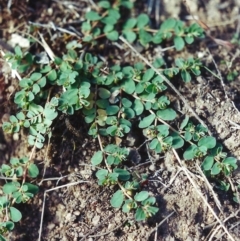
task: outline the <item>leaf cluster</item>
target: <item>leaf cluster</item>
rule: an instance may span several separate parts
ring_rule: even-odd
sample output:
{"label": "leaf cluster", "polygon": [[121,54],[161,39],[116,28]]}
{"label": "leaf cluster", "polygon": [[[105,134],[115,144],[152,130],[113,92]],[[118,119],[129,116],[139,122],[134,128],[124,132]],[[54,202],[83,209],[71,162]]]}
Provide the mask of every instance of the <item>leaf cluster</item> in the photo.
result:
{"label": "leaf cluster", "polygon": [[150,28],[150,17],[146,14],[141,14],[135,18],[128,18],[128,20],[124,22],[121,21],[123,12],[120,7],[132,8],[132,3],[129,1],[119,1],[113,4],[107,1],[101,1],[98,3],[99,9],[97,10],[92,10],[86,13],[86,20],[81,27],[82,33],[84,34],[83,41],[86,42],[96,43],[96,39],[106,36],[106,38],[112,41],[117,41],[121,33],[130,43],[137,41],[143,46],[146,47],[150,44],[160,44],[164,41],[172,40],[177,51],[182,50],[185,46],[185,44],[192,44],[197,37],[203,37],[203,29],[198,24],[194,23],[186,27],[182,21],[171,18],[164,21],[161,25],[159,29],[155,31]]}
{"label": "leaf cluster", "polygon": [[207,134],[207,130],[204,126],[200,125],[195,126],[193,123],[189,122],[189,118],[187,116],[182,123],[180,128],[184,130],[185,140],[189,141],[193,141],[190,146],[188,146],[184,152],[183,156],[185,160],[203,159],[202,168],[205,172],[207,176],[218,176],[221,174],[224,176],[229,176],[232,172],[232,171],[237,169],[237,159],[233,157],[227,157],[227,153],[223,152],[223,148],[221,144],[217,142],[215,137],[209,136]]}
{"label": "leaf cluster", "polygon": [[0,171],[1,175],[12,180],[5,183],[2,188],[3,194],[0,198],[0,211],[4,218],[3,220],[9,220],[7,221],[0,221],[0,239],[5,241],[5,236],[7,232],[14,229],[14,223],[20,221],[22,217],[21,213],[18,209],[14,207],[14,203],[24,203],[34,196],[38,191],[38,187],[31,183],[25,181],[27,177],[30,178],[36,178],[39,173],[38,167],[34,163],[30,162],[27,158],[12,158],[10,161],[10,165],[2,164]]}
{"label": "leaf cluster", "polygon": [[135,217],[136,221],[140,221],[145,220],[158,212],[158,208],[154,206],[156,202],[155,197],[150,196],[148,191],[141,191],[141,182],[147,178],[144,176],[139,180],[136,179],[132,173],[125,169],[119,167],[123,166],[123,163],[127,158],[129,154],[129,150],[126,148],[122,148],[116,145],[110,144],[105,147],[103,151],[99,151],[94,154],[91,160],[93,165],[100,165],[105,158],[106,160],[107,169],[101,169],[96,172],[96,176],[98,180],[98,185],[115,185],[121,187],[121,189],[118,189],[113,195],[110,201],[112,207],[118,208],[122,208],[122,212],[129,212],[134,209],[135,213]]}
{"label": "leaf cluster", "polygon": [[[187,116],[182,123],[179,130],[174,130],[168,123],[176,123],[177,115],[166,93],[167,87],[162,77],[156,74],[154,70],[145,66],[141,62],[126,66],[116,65],[106,67],[104,63],[91,53],[78,54],[83,47],[97,46],[101,38],[106,38],[110,41],[117,41],[122,34],[130,43],[137,42],[146,48],[151,45],[173,42],[176,51],[182,50],[186,44],[192,44],[196,38],[203,37],[203,30],[195,23],[186,27],[183,22],[170,18],[163,22],[158,30],[152,30],[149,25],[150,21],[146,14],[141,14],[135,18],[130,18],[126,21],[122,20],[126,10],[134,7],[131,0],[118,0],[113,3],[109,1],[98,1],[97,8],[86,13],[85,19],[80,25],[83,36],[81,41],[74,40],[66,44],[66,53],[60,57],[56,57],[54,61],[38,62],[36,57],[27,52],[23,53],[19,47],[15,47],[15,53],[6,54],[6,60],[21,73],[25,73],[24,77],[19,83],[19,88],[13,99],[18,108],[17,114],[10,116],[9,121],[3,123],[3,130],[8,133],[17,133],[23,128],[28,129],[28,145],[43,148],[46,137],[51,137],[53,121],[61,114],[70,115],[80,113],[88,126],[88,134],[94,138],[102,136],[115,137],[122,139],[131,131],[134,123],[146,138],[148,147],[156,153],[164,153],[172,149],[182,149],[184,160],[201,160],[203,169],[207,176],[215,177],[220,183],[222,189],[227,190],[228,185],[223,181],[237,167],[235,158],[228,157],[214,137],[207,135],[207,128],[201,125],[194,125]],[[109,186],[114,185],[116,190],[110,201],[112,207],[121,208],[124,213],[133,210],[137,221],[144,220],[157,213],[156,200],[149,192],[145,190],[142,184],[146,177],[142,175],[139,180],[123,165],[129,154],[129,149],[116,145],[110,144],[95,153],[90,161],[96,166],[101,165],[101,169],[96,172],[99,185]],[[5,215],[10,215],[7,219],[12,221],[0,223],[0,229],[3,233],[12,229],[15,222],[21,220],[21,212],[12,207],[13,203],[25,202],[37,192],[37,186],[25,182],[25,178],[35,178],[38,174],[37,166],[25,158],[11,160],[10,165],[3,164],[1,172],[5,177],[13,178],[12,182],[6,183],[3,188],[4,196],[0,198],[0,204]],[[186,59],[178,58],[173,66],[167,66],[163,58],[156,58],[152,64],[164,75],[169,78],[179,75],[185,83],[191,81],[192,76],[200,76],[202,64],[198,59],[190,58]],[[32,67],[33,71],[28,73]],[[23,178],[22,182],[18,181]]]}

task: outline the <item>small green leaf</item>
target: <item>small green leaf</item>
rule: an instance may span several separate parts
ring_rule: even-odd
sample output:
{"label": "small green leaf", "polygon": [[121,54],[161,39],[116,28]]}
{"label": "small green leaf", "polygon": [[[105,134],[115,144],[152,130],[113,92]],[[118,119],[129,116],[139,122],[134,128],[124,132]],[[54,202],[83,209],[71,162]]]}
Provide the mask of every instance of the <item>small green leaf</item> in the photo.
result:
{"label": "small green leaf", "polygon": [[148,43],[152,41],[152,35],[145,30],[144,29],[140,29],[139,34],[139,41],[143,46],[147,46]]}
{"label": "small green leaf", "polygon": [[123,31],[123,35],[127,40],[128,42],[132,43],[136,40],[137,36],[135,32],[129,30],[125,30]]}
{"label": "small green leaf", "polygon": [[188,147],[184,153],[183,156],[185,160],[192,160],[195,156],[198,150],[198,147],[196,145],[192,145]]}
{"label": "small green leaf", "polygon": [[130,29],[134,28],[137,22],[137,19],[135,18],[131,18],[127,20],[123,26],[124,29]]}
{"label": "small green leaf", "polygon": [[13,115],[11,115],[9,119],[11,123],[18,123],[18,119]]}
{"label": "small green leaf", "polygon": [[85,18],[91,21],[96,21],[101,19],[101,17],[97,12],[93,11],[88,11],[90,12],[87,12],[85,16],[87,17]]}
{"label": "small green leaf", "polygon": [[108,174],[108,170],[104,169],[101,169],[96,172],[96,177],[100,180],[105,179]]}
{"label": "small green leaf", "polygon": [[96,151],[91,159],[91,163],[94,165],[98,165],[102,162],[103,158],[103,154],[102,151],[97,151],[97,153]]}
{"label": "small green leaf", "polygon": [[129,200],[126,200],[124,206],[123,204],[122,211],[125,213],[131,212],[129,211],[132,209],[131,202],[133,201]]}
{"label": "small green leaf", "polygon": [[92,35],[86,35],[88,36],[84,36],[82,40],[85,42],[89,42],[92,41],[93,38]]}
{"label": "small green leaf", "polygon": [[35,195],[37,192],[38,194],[39,189],[38,186],[34,185],[35,184],[27,183],[28,182],[24,183],[24,186],[27,187],[27,191],[30,193],[31,193]]}
{"label": "small green leaf", "polygon": [[8,196],[0,196],[0,207],[2,208],[6,208],[8,206],[9,202],[8,198],[6,197]]}
{"label": "small green leaf", "polygon": [[186,35],[188,36],[184,36],[186,37],[184,38],[187,44],[191,44],[195,41],[194,40],[193,36],[190,35]]}
{"label": "small green leaf", "polygon": [[100,97],[100,98],[105,99],[111,98],[110,97],[111,95],[110,91],[104,88],[99,87],[101,88],[98,89],[98,93]]}
{"label": "small green leaf", "polygon": [[143,113],[144,109],[144,107],[142,103],[139,99],[135,99],[132,107],[136,114],[137,115],[141,115]]}
{"label": "small green leaf", "polygon": [[179,51],[183,49],[185,45],[185,43],[182,37],[178,36],[177,36],[175,37],[174,38],[174,45],[177,51],[178,50]]}
{"label": "small green leaf", "polygon": [[214,157],[212,156],[207,156],[204,160],[202,164],[202,166],[203,170],[207,171],[211,169],[213,165],[214,161]]}
{"label": "small green leaf", "polygon": [[175,111],[171,108],[166,109],[157,111],[157,116],[164,120],[170,121],[175,119],[177,115]]}
{"label": "small green leaf", "polygon": [[217,161],[213,166],[211,170],[211,174],[214,175],[218,175],[221,171],[222,170],[221,166]]}
{"label": "small green leaf", "polygon": [[144,208],[137,208],[135,216],[135,220],[138,221],[142,221],[146,219],[147,218],[145,213],[143,209]]}
{"label": "small green leaf", "polygon": [[31,80],[35,81],[39,80],[42,76],[42,74],[40,73],[33,73],[30,77]]}
{"label": "small green leaf", "polygon": [[145,200],[149,197],[149,195],[148,191],[142,191],[138,193],[134,196],[134,200],[138,202],[141,202]]}
{"label": "small green leaf", "polygon": [[3,188],[3,192],[6,194],[10,194],[17,191],[19,189],[20,185],[18,182],[11,182],[4,184]]}
{"label": "small green leaf", "polygon": [[20,113],[17,113],[16,117],[20,120],[25,120],[25,116],[23,112],[18,112]]}
{"label": "small green leaf", "polygon": [[121,103],[122,101],[122,105],[126,108],[127,108],[131,107],[132,103],[131,101],[126,98],[122,98]]}
{"label": "small green leaf", "polygon": [[184,140],[176,133],[174,133],[170,136],[172,136],[172,148],[177,149],[181,148],[181,146],[182,148],[184,144]]}
{"label": "small green leaf", "polygon": [[122,1],[121,0],[120,5],[128,9],[132,9],[133,7],[133,2],[127,1]]}
{"label": "small green leaf", "polygon": [[181,69],[181,76],[183,81],[187,83],[191,81],[191,76],[189,72],[187,70],[183,69],[182,71]]}
{"label": "small green leaf", "polygon": [[120,108],[116,105],[110,105],[112,106],[108,106],[106,109],[107,115],[114,115],[118,113],[119,109]]}
{"label": "small green leaf", "polygon": [[135,90],[135,82],[130,78],[126,78],[128,79],[124,79],[121,84],[121,86],[126,93],[128,94],[132,94]]}
{"label": "small green leaf", "polygon": [[237,169],[238,165],[237,164],[237,159],[233,157],[228,157],[224,159],[222,163],[225,164],[232,166],[234,169]]}
{"label": "small green leaf", "polygon": [[13,222],[9,221],[5,222],[1,222],[0,225],[2,227],[7,227],[5,228],[9,231],[13,230],[15,225],[14,224]]}
{"label": "small green leaf", "polygon": [[19,46],[18,44],[14,49],[16,55],[21,58],[23,57],[23,54],[20,47]]}
{"label": "small green leaf", "polygon": [[120,208],[122,206],[124,199],[124,195],[122,191],[123,190],[119,190],[115,192],[112,197],[110,201],[110,202],[112,206],[112,207],[116,208]]}
{"label": "small green leaf", "polygon": [[189,121],[189,116],[185,116],[184,120],[181,122],[180,129],[184,129],[188,123]]}
{"label": "small green leaf", "polygon": [[161,25],[160,30],[163,32],[167,30],[168,30],[168,31],[173,29],[176,24],[176,22],[177,20],[173,18],[167,18]]}
{"label": "small green leaf", "polygon": [[137,18],[137,26],[138,28],[142,28],[146,26],[149,22],[149,18],[147,14],[140,14]]}
{"label": "small green leaf", "polygon": [[142,201],[142,205],[150,205],[148,204],[153,205],[154,205],[156,201],[156,198],[151,196],[152,197],[148,197],[146,200]]}
{"label": "small green leaf", "polygon": [[47,77],[50,82],[54,82],[57,78],[57,74],[56,70],[52,69],[54,70],[52,70],[48,73]]}
{"label": "small green leaf", "polygon": [[33,178],[36,178],[39,174],[39,170],[36,164],[32,163],[31,163],[28,168],[28,175]]}
{"label": "small green leaf", "polygon": [[146,70],[143,76],[142,81],[145,82],[151,81],[149,80],[152,79],[154,75],[154,73],[155,73],[153,69],[149,69],[147,70]]}
{"label": "small green leaf", "polygon": [[119,37],[119,33],[115,30],[107,33],[106,32],[106,36],[109,40],[113,41],[117,41]]}
{"label": "small green leaf", "polygon": [[199,148],[200,146],[204,146],[208,149],[211,149],[215,147],[216,145],[216,140],[215,138],[211,136],[206,136],[208,137],[204,137],[199,140],[198,144]]}
{"label": "small green leaf", "polygon": [[13,222],[19,222],[21,220],[22,216],[21,212],[17,209],[13,207],[8,208],[10,209],[10,217]]}
{"label": "small green leaf", "polygon": [[126,170],[118,168],[115,168],[113,171],[113,172],[118,173],[119,177],[118,175],[119,180],[123,181],[127,181],[129,180],[131,176],[129,172]]}
{"label": "small green leaf", "polygon": [[108,9],[109,7],[110,9],[111,5],[109,1],[100,1],[98,4],[99,7]]}
{"label": "small green leaf", "polygon": [[139,128],[145,128],[151,125],[153,121],[154,121],[156,117],[155,114],[152,114],[148,116],[143,118],[140,122],[139,124]]}

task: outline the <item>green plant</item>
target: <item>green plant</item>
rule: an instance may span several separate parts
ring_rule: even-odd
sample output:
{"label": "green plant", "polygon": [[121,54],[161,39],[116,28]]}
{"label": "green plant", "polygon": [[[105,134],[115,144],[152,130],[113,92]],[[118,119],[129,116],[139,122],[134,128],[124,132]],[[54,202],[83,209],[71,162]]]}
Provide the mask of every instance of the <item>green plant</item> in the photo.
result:
{"label": "green plant", "polygon": [[[141,62],[126,66],[116,65],[106,67],[96,56],[88,52],[79,57],[79,49],[85,47],[96,48],[101,39],[106,38],[111,41],[117,41],[121,34],[130,42],[139,42],[145,49],[154,44],[168,44],[172,42],[177,51],[182,50],[186,44],[192,44],[196,37],[203,37],[203,31],[196,23],[186,27],[181,21],[174,19],[168,19],[161,24],[159,30],[152,30],[149,26],[149,17],[142,13],[136,18],[131,18],[126,21],[121,21],[122,8],[132,9],[132,2],[127,0],[120,0],[112,4],[108,1],[99,1],[97,10],[86,12],[86,19],[80,26],[83,37],[81,42],[75,40],[68,43],[66,53],[61,57],[56,57],[53,62],[42,64],[35,61],[35,56],[29,53],[23,53],[19,47],[15,47],[15,53],[6,54],[6,60],[11,63],[13,68],[25,73],[24,78],[19,81],[19,91],[15,94],[14,101],[18,108],[18,113],[11,115],[9,121],[3,123],[3,130],[8,133],[18,132],[23,128],[28,130],[28,145],[42,148],[46,139],[52,136],[52,123],[60,114],[73,115],[79,112],[89,127],[88,134],[94,138],[101,140],[101,136],[105,136],[123,139],[131,130],[134,122],[138,127],[138,131],[144,135],[151,150],[157,153],[164,153],[172,149],[183,149],[183,158],[188,161],[199,159],[202,163],[202,167],[206,175],[220,179],[227,178],[236,167],[236,159],[227,156],[214,137],[207,135],[207,128],[201,125],[194,125],[186,116],[179,128],[175,127],[178,116],[166,94],[167,87],[162,77],[156,74],[154,70],[145,66]],[[112,207],[121,208],[124,213],[134,210],[136,221],[144,220],[158,212],[156,200],[142,184],[148,179],[147,175],[140,176],[140,179],[124,167],[124,161],[129,157],[129,149],[113,144],[109,144],[94,154],[91,160],[92,164],[100,167],[96,174],[99,185],[109,186],[114,184],[115,192],[110,201]],[[192,75],[200,75],[202,64],[198,59],[190,58],[186,59],[178,58],[173,65],[167,68],[164,59],[156,58],[152,64],[164,75],[169,78],[180,75],[184,82],[190,82]],[[30,186],[25,183],[26,171],[24,171],[22,183],[15,181],[7,185],[11,187],[7,194],[14,198],[22,189],[27,191]],[[17,161],[27,170],[31,167],[29,177],[34,178],[38,172],[36,167],[25,159]],[[26,192],[17,197],[23,202],[26,197]],[[18,165],[14,173],[18,174],[21,169]],[[12,173],[13,168],[11,165],[6,171]],[[4,224],[10,230],[14,227],[8,224]],[[5,202],[4,207],[10,205],[10,202]]]}
{"label": "green plant", "polygon": [[207,175],[215,176],[221,173],[225,176],[229,176],[233,170],[237,169],[237,159],[233,157],[227,157],[227,153],[223,152],[223,148],[221,144],[217,143],[215,138],[207,135],[207,129],[201,125],[196,126],[190,122],[187,116],[182,123],[180,128],[184,130],[183,131],[185,136],[185,140],[190,141],[194,141],[184,152],[183,156],[185,160],[192,160],[195,158],[204,158],[202,163],[202,167],[206,174]]}
{"label": "green plant", "polygon": [[101,169],[97,171],[96,176],[98,180],[99,185],[118,185],[120,188],[113,195],[110,201],[111,205],[116,208],[122,207],[122,212],[128,212],[135,209],[135,218],[137,221],[141,221],[156,214],[158,208],[154,206],[156,201],[155,197],[149,196],[148,191],[142,191],[141,184],[144,179],[146,179],[146,176],[143,176],[142,180],[137,180],[132,173],[123,168],[119,168],[123,165],[123,163],[127,158],[130,151],[126,148],[121,148],[115,145],[111,144],[105,147],[103,151],[99,151],[94,154],[91,161],[93,165],[97,165],[101,164],[104,158],[107,168],[105,169]]}
{"label": "green plant", "polygon": [[13,230],[15,222],[19,222],[21,220],[22,216],[21,212],[14,206],[14,204],[25,203],[31,198],[39,191],[37,186],[26,181],[27,178],[36,178],[39,173],[38,167],[33,163],[28,160],[28,158],[20,158],[22,159],[15,158],[10,159],[10,165],[4,164],[2,165],[0,170],[1,174],[7,181],[3,186],[2,190],[3,194],[0,198],[0,210],[3,221],[0,222],[0,240],[6,240],[5,236],[7,232]]}

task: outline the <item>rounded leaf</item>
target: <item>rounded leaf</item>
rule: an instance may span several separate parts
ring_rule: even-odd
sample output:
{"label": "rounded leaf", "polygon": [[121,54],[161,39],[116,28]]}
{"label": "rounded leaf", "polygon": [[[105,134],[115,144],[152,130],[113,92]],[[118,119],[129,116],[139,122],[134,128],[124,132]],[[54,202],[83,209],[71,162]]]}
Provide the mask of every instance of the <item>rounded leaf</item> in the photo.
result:
{"label": "rounded leaf", "polygon": [[183,156],[185,160],[191,160],[195,157],[196,151],[197,153],[198,147],[195,145],[191,145],[191,147],[190,145],[184,153]]}
{"label": "rounded leaf", "polygon": [[35,195],[39,190],[38,186],[35,185],[30,183],[24,183],[24,186],[27,187],[27,191]]}
{"label": "rounded leaf", "polygon": [[55,81],[57,78],[57,74],[56,70],[52,69],[54,70],[52,70],[48,73],[47,77],[51,83],[52,82]]}
{"label": "rounded leaf", "polygon": [[190,82],[191,80],[191,76],[189,72],[187,70],[183,69],[182,71],[181,69],[181,76],[184,82]]}
{"label": "rounded leaf", "polygon": [[22,216],[21,212],[17,209],[13,207],[8,208],[10,209],[10,217],[13,222],[19,222],[21,220]]}
{"label": "rounded leaf", "polygon": [[221,171],[222,170],[221,166],[217,161],[213,166],[211,170],[211,174],[214,175],[218,175]]}
{"label": "rounded leaf", "polygon": [[141,115],[144,109],[144,107],[141,101],[137,99],[135,99],[135,100],[132,107],[136,114],[137,115]]}
{"label": "rounded leaf", "polygon": [[3,187],[3,192],[6,194],[10,194],[17,191],[19,189],[20,185],[18,182],[8,182],[10,183],[6,183]]}
{"label": "rounded leaf", "polygon": [[112,207],[119,208],[121,207],[124,200],[124,195],[122,191],[120,190],[119,190],[115,192],[112,197],[110,201]]}
{"label": "rounded leaf", "polygon": [[157,111],[157,116],[164,120],[169,121],[173,120],[175,119],[177,115],[175,111],[173,109],[170,108],[166,109]]}
{"label": "rounded leaf", "polygon": [[36,178],[39,174],[39,170],[36,164],[33,163],[29,165],[28,170],[28,175],[33,178]]}
{"label": "rounded leaf", "polygon": [[118,32],[114,30],[115,31],[113,31],[106,33],[106,37],[110,40],[113,41],[117,41],[119,37],[119,33]]}
{"label": "rounded leaf", "polygon": [[149,195],[148,191],[142,191],[138,193],[134,196],[134,200],[139,202],[143,201],[147,199]]}
{"label": "rounded leaf", "polygon": [[211,136],[206,136],[208,137],[204,137],[199,140],[198,144],[199,148],[200,146],[204,146],[208,149],[211,149],[215,147],[216,145],[216,140],[215,138]]}
{"label": "rounded leaf", "polygon": [[137,26],[138,28],[142,28],[146,26],[149,22],[149,18],[147,14],[140,14],[137,18]]}
{"label": "rounded leaf", "polygon": [[184,145],[184,141],[177,133],[173,133],[172,136],[172,148],[176,149],[180,148]]}
{"label": "rounded leaf", "polygon": [[90,11],[86,13],[86,19],[89,20],[94,21],[102,19],[101,18],[101,17],[97,12],[93,11]]}
{"label": "rounded leaf", "polygon": [[122,181],[126,181],[129,180],[131,175],[130,174],[127,170],[122,169],[118,168],[116,168],[112,171],[118,174],[118,179]]}
{"label": "rounded leaf", "polygon": [[104,88],[100,88],[98,89],[98,93],[100,97],[100,98],[105,99],[106,99],[110,98],[111,94],[110,91]]}
{"label": "rounded leaf", "polygon": [[154,73],[155,73],[153,69],[150,69],[146,70],[146,71],[143,76],[142,81],[146,82],[150,80],[154,75]]}
{"label": "rounded leaf", "polygon": [[122,98],[121,103],[122,101],[122,105],[126,108],[127,108],[131,107],[132,103],[131,101],[126,98]]}
{"label": "rounded leaf", "polygon": [[143,209],[141,208],[137,208],[135,216],[136,221],[142,221],[146,219],[147,218],[145,213]]}
{"label": "rounded leaf", "polygon": [[131,18],[127,20],[123,26],[124,29],[130,29],[134,28],[137,22],[136,18]]}
{"label": "rounded leaf", "polygon": [[102,151],[97,151],[97,153],[96,151],[91,159],[91,163],[94,165],[98,165],[102,162],[103,158],[103,154]]}
{"label": "rounded leaf", "polygon": [[148,116],[143,118],[140,122],[139,124],[139,128],[145,128],[151,125],[153,121],[154,121],[156,117],[155,114],[152,114]]}
{"label": "rounded leaf", "polygon": [[40,73],[33,73],[30,77],[31,80],[36,81],[42,77],[42,74]]}
{"label": "rounded leaf", "polygon": [[204,160],[202,164],[202,166],[203,170],[207,171],[211,169],[213,165],[214,161],[214,157],[212,156],[207,156]]}
{"label": "rounded leaf", "polygon": [[179,51],[183,49],[185,45],[185,43],[182,37],[178,36],[177,35],[174,39],[174,45],[177,51],[178,50]]}
{"label": "rounded leaf", "polygon": [[123,36],[127,39],[127,41],[131,43],[135,41],[137,37],[136,33],[132,31],[128,30],[124,30],[123,32]]}
{"label": "rounded leaf", "polygon": [[[6,221],[8,222],[1,222],[0,225],[1,227],[5,227],[8,231],[10,231],[14,229],[14,223],[10,221]],[[1,241],[4,240],[0,238]]]}
{"label": "rounded leaf", "polygon": [[108,170],[104,169],[101,169],[96,172],[96,177],[100,180],[105,179],[108,174]]}
{"label": "rounded leaf", "polygon": [[237,164],[237,159],[233,157],[228,157],[224,159],[222,163],[225,164],[232,166],[234,169],[237,169],[238,165]]}

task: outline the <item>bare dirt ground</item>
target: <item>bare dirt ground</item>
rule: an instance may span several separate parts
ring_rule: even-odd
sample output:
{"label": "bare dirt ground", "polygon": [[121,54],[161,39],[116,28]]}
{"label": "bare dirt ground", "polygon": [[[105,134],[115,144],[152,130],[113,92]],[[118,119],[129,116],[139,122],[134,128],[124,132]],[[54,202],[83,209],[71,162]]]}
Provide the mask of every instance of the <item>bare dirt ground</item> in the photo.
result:
{"label": "bare dirt ground", "polygon": [[[98,240],[151,241],[193,241],[240,240],[240,222],[239,205],[232,200],[232,192],[225,192],[216,188],[215,183],[210,183],[204,179],[198,163],[194,163],[185,165],[177,160],[172,152],[167,153],[164,157],[155,158],[154,163],[145,163],[132,167],[139,172],[149,173],[148,189],[157,197],[158,206],[160,210],[157,215],[145,222],[135,223],[133,217],[112,208],[109,203],[109,198],[113,192],[109,192],[109,188],[99,187],[94,176],[95,169],[89,163],[91,156],[98,147],[98,143],[87,136],[87,132],[84,123],[79,123],[77,116],[62,118],[54,126],[54,135],[44,149],[37,151],[34,158],[41,169],[41,175],[45,174],[43,181],[39,178],[40,192],[34,199],[20,207],[23,217],[9,240],[38,240],[41,215],[45,213],[41,233],[41,240],[51,241],[80,240],[94,241]],[[232,62],[232,68],[240,72],[240,50],[239,45],[230,50],[216,44],[211,39],[205,38],[197,47],[193,45],[183,51],[181,56],[189,56],[197,53],[206,66],[214,72],[221,72],[224,83],[207,72],[187,84],[182,82],[176,83],[180,92],[187,100],[189,104],[206,124],[211,132],[226,148],[229,154],[240,160],[240,130],[233,123],[240,124],[240,75],[231,83],[226,81],[227,65],[221,64],[223,60]],[[74,26],[77,30],[77,21],[83,20],[84,12],[91,6],[89,1],[35,1],[19,1],[15,0],[8,10],[8,1],[0,1],[0,37],[4,43],[0,43],[4,51],[12,49],[6,43],[11,40],[14,33],[24,36],[29,26],[29,21],[44,24],[53,23],[57,26],[64,28]],[[240,6],[238,1],[231,0],[227,1],[222,0],[196,1],[189,1],[189,7],[193,15],[205,22],[210,28],[211,35],[217,38],[230,41],[240,27]],[[0,117],[4,122],[16,109],[12,100],[17,87],[17,81],[13,79],[5,61],[0,59]],[[30,151],[23,133],[12,136],[7,135],[0,130],[0,158],[1,164],[7,162],[11,156],[28,156]],[[169,17],[174,17],[186,21],[190,16],[185,7],[179,0],[168,1],[161,2],[161,21]],[[55,54],[61,54],[62,47],[67,41],[61,33],[50,28],[43,27],[39,30],[45,37]],[[183,115],[189,112],[178,98],[172,94],[172,99],[176,107]],[[240,174],[238,169],[231,178],[233,186],[240,184]],[[146,58],[151,59],[158,52],[154,49],[149,52],[144,53]],[[69,122],[80,132],[74,133],[65,123]],[[147,11],[143,5],[139,4],[138,13]],[[123,56],[128,50],[126,45],[119,54]],[[37,51],[38,47],[33,45],[29,47],[32,52]],[[44,191],[56,188],[46,193],[46,199],[44,200]],[[41,208],[44,202],[46,209]],[[169,55],[169,59],[177,57]],[[134,60],[130,55],[128,58]]]}

